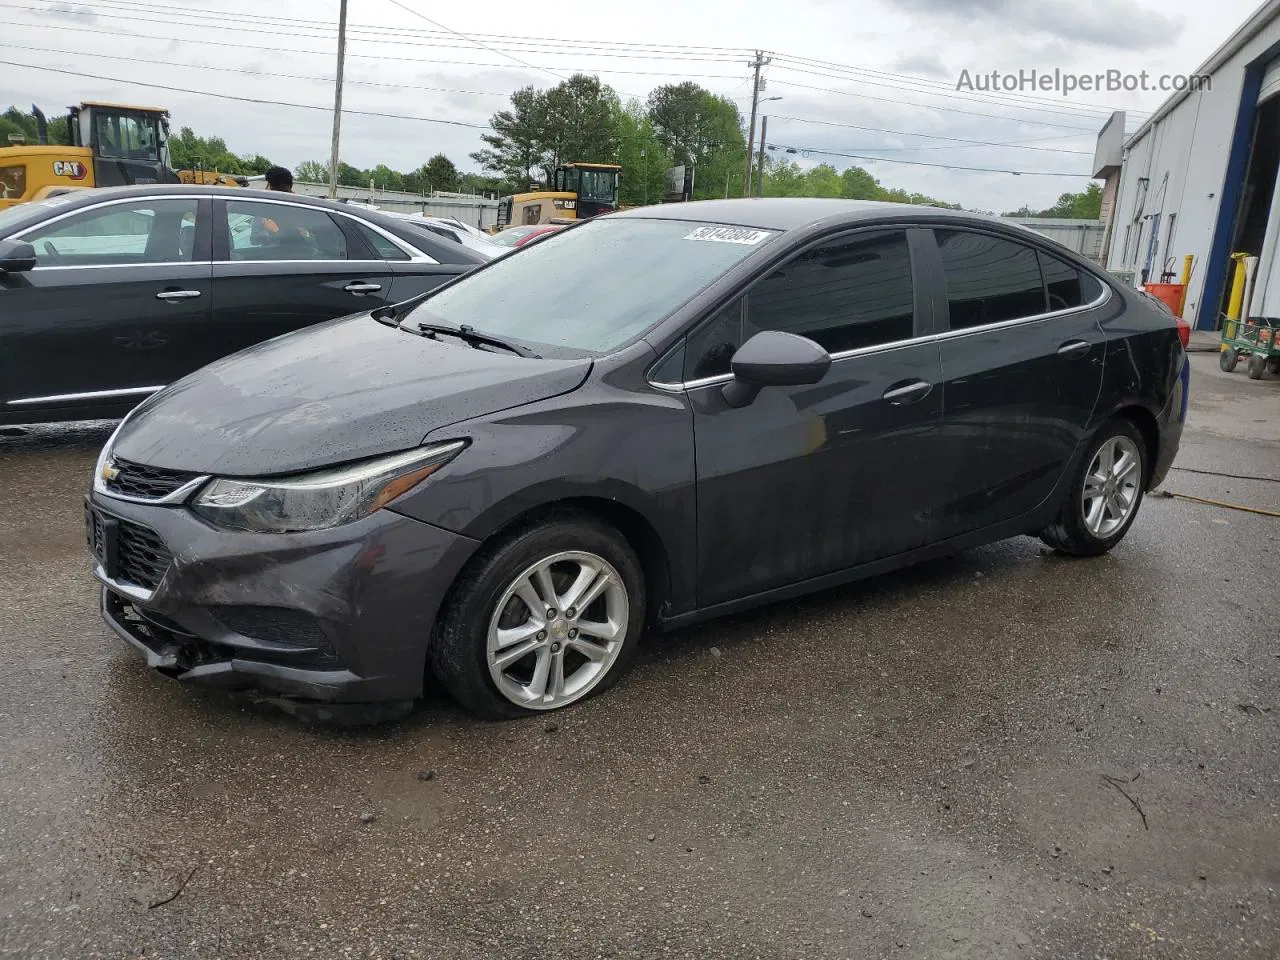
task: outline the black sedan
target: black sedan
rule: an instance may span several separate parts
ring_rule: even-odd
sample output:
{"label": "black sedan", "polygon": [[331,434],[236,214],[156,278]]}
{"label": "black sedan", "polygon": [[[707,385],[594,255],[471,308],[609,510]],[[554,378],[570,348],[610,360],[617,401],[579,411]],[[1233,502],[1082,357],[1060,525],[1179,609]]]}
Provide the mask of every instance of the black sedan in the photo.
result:
{"label": "black sedan", "polygon": [[396,218],[335,203],[275,192],[196,186],[147,186],[78,191],[0,211],[0,424],[121,416],[147,395],[220,357],[294,329],[420,295],[488,258]]}
{"label": "black sedan", "polygon": [[88,533],[106,621],[157,669],[180,680],[267,688],[294,700],[407,702],[420,695],[428,668],[471,709],[491,718],[562,707],[609,685],[624,669],[648,624],[667,628],[833,585],[996,539],[1031,533],[1066,554],[1098,555],[1117,545],[1135,519],[1144,493],[1163,479],[1178,449],[1187,402],[1186,329],[1164,310],[1059,245],[997,220],[921,207],[832,201],[744,200],[650,207],[585,222],[459,279],[412,306],[387,308],[274,340],[206,368],[140,405],[104,448],[87,508]]}

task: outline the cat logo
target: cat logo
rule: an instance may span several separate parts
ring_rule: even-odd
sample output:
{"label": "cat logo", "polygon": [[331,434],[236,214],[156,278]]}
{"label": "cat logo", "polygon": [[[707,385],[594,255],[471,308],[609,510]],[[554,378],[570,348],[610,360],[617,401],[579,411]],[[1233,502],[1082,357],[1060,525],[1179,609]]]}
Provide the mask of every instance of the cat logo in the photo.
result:
{"label": "cat logo", "polygon": [[54,176],[67,177],[73,180],[83,180],[86,176],[87,171],[85,165],[78,161],[54,161],[53,166]]}

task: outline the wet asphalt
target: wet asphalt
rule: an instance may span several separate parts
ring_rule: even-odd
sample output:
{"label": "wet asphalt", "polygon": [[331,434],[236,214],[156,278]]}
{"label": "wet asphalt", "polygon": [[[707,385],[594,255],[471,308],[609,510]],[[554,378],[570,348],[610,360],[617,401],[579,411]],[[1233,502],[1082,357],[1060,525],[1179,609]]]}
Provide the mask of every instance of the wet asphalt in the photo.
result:
{"label": "wet asphalt", "polygon": [[[0,906],[0,957],[43,958],[743,958],[1258,957],[1280,956],[1280,519],[1178,498],[1149,497],[1130,536],[1107,558],[1069,561],[1027,537],[671,635],[650,637],[633,672],[608,694],[552,716],[499,724],[476,721],[436,694],[405,721],[368,730],[321,728],[223,694],[193,691],[149,674],[100,622],[82,539],[81,496],[109,424],[42,428],[0,439]],[[1191,421],[1166,491],[1280,512],[1280,382],[1219,373],[1214,354],[1195,354]]]}

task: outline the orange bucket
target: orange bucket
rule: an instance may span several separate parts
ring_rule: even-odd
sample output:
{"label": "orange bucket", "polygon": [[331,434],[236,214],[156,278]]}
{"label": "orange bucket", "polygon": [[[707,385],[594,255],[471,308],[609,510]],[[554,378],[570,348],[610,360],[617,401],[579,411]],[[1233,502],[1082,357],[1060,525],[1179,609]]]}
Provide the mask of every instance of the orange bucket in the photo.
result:
{"label": "orange bucket", "polygon": [[1175,317],[1180,315],[1182,306],[1182,299],[1185,289],[1184,284],[1147,283],[1144,290],[1166,304]]}

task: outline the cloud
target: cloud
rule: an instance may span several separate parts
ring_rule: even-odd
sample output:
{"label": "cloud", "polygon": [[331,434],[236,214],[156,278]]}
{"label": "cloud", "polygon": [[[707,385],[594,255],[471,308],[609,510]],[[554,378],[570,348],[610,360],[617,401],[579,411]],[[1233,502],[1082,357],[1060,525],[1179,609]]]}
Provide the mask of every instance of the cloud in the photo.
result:
{"label": "cloud", "polygon": [[940,55],[933,55],[923,52],[912,52],[900,56],[889,64],[889,70],[902,73],[926,77],[951,80],[952,75],[941,62]]}
{"label": "cloud", "polygon": [[59,0],[47,7],[47,12],[57,17],[86,22],[94,22],[98,19],[96,15],[88,6],[74,5],[63,0]]}
{"label": "cloud", "polygon": [[1055,0],[898,0],[898,7],[918,14],[942,18],[983,30],[996,26],[1005,34],[1042,33],[1061,40],[1120,50],[1141,51],[1164,47],[1174,42],[1183,30],[1183,17],[1169,15],[1144,7],[1136,0],[1078,0],[1068,7]]}

